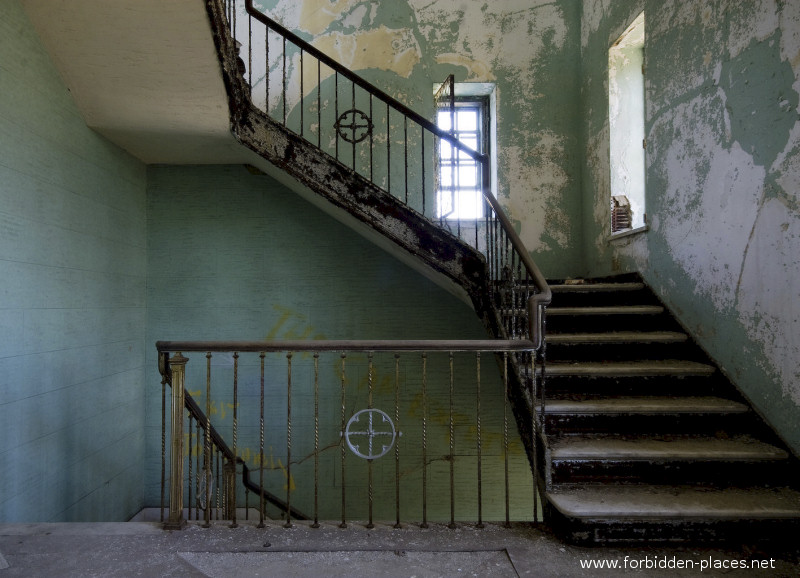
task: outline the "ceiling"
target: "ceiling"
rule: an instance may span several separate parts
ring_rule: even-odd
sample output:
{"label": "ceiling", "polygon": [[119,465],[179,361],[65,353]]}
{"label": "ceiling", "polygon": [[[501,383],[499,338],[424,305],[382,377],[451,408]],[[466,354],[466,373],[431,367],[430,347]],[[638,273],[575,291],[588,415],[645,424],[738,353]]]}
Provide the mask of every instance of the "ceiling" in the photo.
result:
{"label": "ceiling", "polygon": [[250,156],[231,134],[226,93],[203,0],[20,0],[88,126],[146,163],[183,164],[215,164],[245,162]]}

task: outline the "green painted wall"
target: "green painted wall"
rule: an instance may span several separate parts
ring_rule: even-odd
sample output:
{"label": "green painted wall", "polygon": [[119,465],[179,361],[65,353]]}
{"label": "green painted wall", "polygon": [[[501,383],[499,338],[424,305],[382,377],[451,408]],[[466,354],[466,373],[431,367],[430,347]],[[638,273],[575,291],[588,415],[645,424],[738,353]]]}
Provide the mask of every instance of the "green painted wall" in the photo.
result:
{"label": "green painted wall", "polygon": [[[584,2],[581,38],[584,160],[582,177],[586,274],[599,275],[630,270],[640,270],[690,331],[796,451],[800,451],[800,365],[800,207],[797,194],[800,159],[800,124],[797,119],[800,85],[800,6],[793,2],[759,1],[668,2],[640,0],[613,2]],[[646,15],[646,57],[647,211],[650,231],[608,244],[608,185],[607,49],[643,8]]]}
{"label": "green painted wall", "polygon": [[[579,48],[580,4],[577,0],[512,0],[500,2],[477,2],[470,0],[398,0],[386,3],[369,0],[256,0],[255,5],[306,40],[414,110],[433,118],[433,86],[454,73],[456,82],[495,83],[497,101],[497,195],[544,274],[553,277],[569,275],[581,267],[580,126]],[[252,65],[257,80],[264,76],[263,49],[256,49]],[[290,79],[299,91],[299,66],[292,56],[287,63]],[[277,58],[277,43],[269,57],[275,74],[282,78],[282,60]],[[298,118],[298,105],[289,98],[288,118]],[[254,99],[263,101],[264,85],[254,82]],[[281,88],[271,86],[271,106],[277,106]],[[316,122],[316,111],[307,111],[307,124]],[[310,91],[311,79],[306,77],[305,91]]]}
{"label": "green painted wall", "polygon": [[0,441],[0,522],[124,520],[143,506],[144,423],[145,221],[145,166],[88,129],[18,2],[0,2]]}
{"label": "green painted wall", "polygon": [[[251,174],[241,166],[197,167],[154,167],[148,169],[148,303],[147,344],[173,339],[246,340],[283,339],[485,339],[487,333],[470,307],[268,177]],[[336,519],[340,512],[339,441],[341,404],[337,354],[320,359],[322,472],[323,519]],[[309,355],[299,355],[293,362],[293,475],[293,504],[310,513],[313,487],[312,372]],[[486,355],[481,363],[485,491],[495,516],[502,516],[502,443],[503,391],[494,357]],[[401,400],[403,492],[405,502],[420,495],[421,380],[419,356],[403,356],[401,370]],[[286,362],[280,355],[267,357],[266,451],[268,460],[267,481],[272,492],[283,493],[286,458]],[[428,378],[430,397],[430,459],[440,472],[431,492],[431,516],[446,517],[449,505],[443,488],[449,417],[449,382],[445,359],[431,357]],[[474,360],[463,360],[457,365],[455,411],[459,468],[476,465]],[[242,454],[254,459],[258,451],[259,377],[257,356],[241,357],[238,444]],[[148,443],[147,504],[157,506],[160,496],[161,391],[154,347],[148,347]],[[212,396],[215,423],[232,443],[232,356],[219,354],[212,361]],[[530,471],[511,418],[512,483],[516,511],[530,516]],[[368,378],[364,354],[348,359],[347,418],[367,405]],[[394,358],[376,357],[374,405],[394,416]],[[394,458],[376,461],[376,484],[391,500],[381,499],[380,519],[393,519]],[[350,506],[366,504],[366,463],[349,454]],[[194,355],[189,363],[187,387],[205,408],[206,356]],[[474,500],[474,483],[461,476],[459,508]],[[419,510],[407,512],[414,520],[421,517]]]}

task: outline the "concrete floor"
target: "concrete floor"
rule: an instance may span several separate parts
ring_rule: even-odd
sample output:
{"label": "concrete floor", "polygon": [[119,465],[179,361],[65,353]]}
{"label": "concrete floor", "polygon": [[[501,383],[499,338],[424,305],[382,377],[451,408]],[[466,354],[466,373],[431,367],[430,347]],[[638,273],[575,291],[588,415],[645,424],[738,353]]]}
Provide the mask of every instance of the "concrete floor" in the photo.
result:
{"label": "concrete floor", "polygon": [[[166,532],[156,522],[0,524],[0,578],[24,577],[159,576],[222,576],[341,577],[348,576],[395,577],[445,577],[604,576],[631,574],[639,576],[800,576],[800,551],[768,551],[743,547],[727,549],[681,547],[671,548],[585,548],[566,545],[545,531],[521,524],[508,529],[492,524],[481,530],[466,525],[453,530],[437,525],[425,530],[413,525],[398,530],[384,524],[370,530],[357,523],[344,530],[329,522],[314,530],[304,521],[287,529],[274,520],[261,529],[253,522],[245,522],[233,530],[224,522],[217,522],[207,530],[193,522],[183,531]],[[765,569],[731,569],[732,564],[750,563],[764,560]],[[590,562],[618,564],[618,570],[584,568]],[[711,562],[712,568],[701,569],[700,565]],[[687,569],[675,568],[682,563]]]}

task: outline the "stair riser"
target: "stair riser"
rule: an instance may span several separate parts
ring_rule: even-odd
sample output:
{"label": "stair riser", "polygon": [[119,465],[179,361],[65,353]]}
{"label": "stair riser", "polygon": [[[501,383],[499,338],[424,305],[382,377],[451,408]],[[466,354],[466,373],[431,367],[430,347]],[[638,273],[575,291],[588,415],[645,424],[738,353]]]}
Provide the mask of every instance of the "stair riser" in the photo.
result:
{"label": "stair riser", "polygon": [[724,431],[730,434],[742,433],[752,431],[753,421],[751,414],[717,414],[695,415],[653,414],[564,414],[560,415],[548,415],[545,420],[547,431],[554,434],[599,433],[641,434],[648,433],[679,433],[713,434],[719,431]]}
{"label": "stair riser", "polygon": [[562,292],[560,291],[554,292],[553,302],[560,307],[602,306],[625,305],[656,305],[660,304],[656,297],[646,290],[640,290],[636,291],[622,291],[618,292],[608,291],[599,292],[591,291],[576,291]]}
{"label": "stair riser", "polygon": [[592,397],[633,395],[637,396],[692,395],[713,395],[718,390],[723,389],[716,378],[700,377],[592,377],[557,376],[546,374],[545,389],[548,396],[557,397],[563,397],[575,394]]}
{"label": "stair riser", "polygon": [[678,484],[707,485],[715,487],[744,486],[767,483],[771,480],[787,480],[788,470],[785,460],[771,461],[703,461],[691,462],[687,461],[607,460],[561,460],[557,459],[552,462],[550,470],[553,484],[639,483],[660,484]]}
{"label": "stair riser", "polygon": [[726,543],[736,546],[761,542],[773,547],[784,545],[793,547],[800,528],[800,520],[697,520],[667,519],[662,521],[636,520],[617,518],[594,520],[574,520],[565,517],[555,509],[545,504],[545,516],[556,534],[564,540],[577,545],[649,544],[667,544]]}
{"label": "stair riser", "polygon": [[585,362],[602,361],[624,361],[670,359],[681,359],[702,362],[707,361],[701,352],[685,343],[659,343],[655,342],[645,343],[595,343],[563,344],[550,342],[547,346],[547,361],[581,361]]}
{"label": "stair riser", "polygon": [[612,331],[682,331],[680,325],[668,315],[663,314],[595,314],[573,315],[546,315],[547,333],[603,332]]}

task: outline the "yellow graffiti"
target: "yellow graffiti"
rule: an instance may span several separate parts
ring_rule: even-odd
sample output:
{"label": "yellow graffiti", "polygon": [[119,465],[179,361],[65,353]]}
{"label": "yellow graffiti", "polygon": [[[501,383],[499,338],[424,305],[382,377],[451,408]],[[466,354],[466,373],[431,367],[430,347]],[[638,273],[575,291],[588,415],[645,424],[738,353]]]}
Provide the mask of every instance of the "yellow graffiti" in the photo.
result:
{"label": "yellow graffiti", "polygon": [[273,305],[273,308],[280,313],[279,317],[267,333],[266,340],[285,339],[292,339],[299,340],[312,339],[317,340],[326,339],[325,335],[321,333],[316,333],[316,329],[313,325],[309,324],[306,316],[292,309],[279,305]]}

